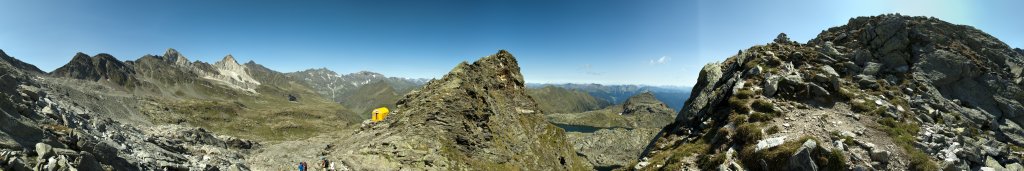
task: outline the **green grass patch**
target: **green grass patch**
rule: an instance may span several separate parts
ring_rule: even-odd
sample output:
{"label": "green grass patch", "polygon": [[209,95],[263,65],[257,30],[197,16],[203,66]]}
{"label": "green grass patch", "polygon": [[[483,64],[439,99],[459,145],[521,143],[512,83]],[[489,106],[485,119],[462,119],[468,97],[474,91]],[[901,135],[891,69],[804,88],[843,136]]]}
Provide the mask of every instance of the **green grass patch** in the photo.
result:
{"label": "green grass patch", "polygon": [[702,170],[717,170],[719,165],[723,163],[725,159],[725,155],[723,154],[705,154],[700,156],[699,156],[697,161],[698,167]]}
{"label": "green grass patch", "polygon": [[766,113],[774,113],[778,112],[774,109],[774,104],[767,100],[761,99],[757,99],[756,101],[755,99],[751,105],[751,107],[754,111]]}
{"label": "green grass patch", "polygon": [[773,114],[770,114],[758,112],[753,112],[755,113],[751,114],[749,118],[750,122],[760,122],[769,121],[775,117]]}
{"label": "green grass patch", "polygon": [[865,100],[861,102],[853,102],[851,103],[851,107],[852,111],[862,113],[872,111],[876,109],[877,107],[874,103],[866,100]]}
{"label": "green grass patch", "polygon": [[853,91],[844,87],[840,87],[838,92],[842,98],[846,100],[850,100],[855,99],[858,95]]}
{"label": "green grass patch", "polygon": [[746,123],[748,119],[747,115],[741,114],[731,114],[729,117],[730,121],[731,121],[736,124],[741,124]]}
{"label": "green grass patch", "polygon": [[745,114],[750,113],[751,109],[752,110],[748,104],[750,100],[746,99],[739,98],[736,96],[734,96],[729,98],[728,102],[731,108],[734,113]]}
{"label": "green grass patch", "polygon": [[754,91],[746,89],[743,89],[738,91],[737,92],[735,96],[736,97],[742,99],[749,99],[755,97],[756,95]]}
{"label": "green grass patch", "polygon": [[914,123],[904,122],[900,122],[890,118],[883,118],[877,121],[881,125],[880,130],[888,134],[898,146],[902,147],[907,154],[910,161],[910,166],[911,170],[919,170],[923,171],[926,170],[930,171],[939,169],[937,165],[929,156],[919,149],[915,148],[913,145],[915,141],[915,136],[920,130],[919,124]]}
{"label": "green grass patch", "polygon": [[757,123],[745,123],[739,125],[736,129],[736,135],[732,139],[737,140],[745,144],[748,143],[752,143],[764,138],[761,129],[761,124]]}
{"label": "green grass patch", "polygon": [[[748,169],[757,170],[788,170],[788,160],[806,141],[813,140],[818,144],[818,148],[811,151],[811,156],[817,166],[823,170],[842,170],[847,168],[846,157],[842,151],[836,150],[827,151],[821,148],[822,143],[814,138],[805,136],[799,138],[794,141],[788,141],[778,146],[757,152],[754,152],[754,148],[753,144],[746,146],[739,154],[740,159]],[[761,159],[767,163],[768,168],[761,168]]]}
{"label": "green grass patch", "polygon": [[768,135],[774,134],[780,132],[781,128],[777,126],[773,126],[771,127],[764,131]]}
{"label": "green grass patch", "polygon": [[845,155],[842,150],[837,149],[833,149],[827,151],[820,147],[814,151],[813,155],[815,160],[815,164],[817,165],[820,170],[845,170],[848,166],[846,162],[847,160]]}
{"label": "green grass patch", "polygon": [[692,156],[696,154],[705,154],[710,147],[710,145],[706,143],[699,141],[695,141],[697,142],[683,144],[677,147],[670,152],[671,156],[667,158],[666,162],[663,166],[662,170],[679,170],[681,166],[681,162],[687,157]]}

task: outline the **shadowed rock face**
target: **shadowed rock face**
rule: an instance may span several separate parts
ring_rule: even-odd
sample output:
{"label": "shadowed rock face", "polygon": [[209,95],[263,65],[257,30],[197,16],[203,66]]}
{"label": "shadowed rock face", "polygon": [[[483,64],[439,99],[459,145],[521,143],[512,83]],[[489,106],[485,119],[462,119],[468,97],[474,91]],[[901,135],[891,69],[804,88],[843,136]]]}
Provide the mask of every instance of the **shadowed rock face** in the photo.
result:
{"label": "shadowed rock face", "polygon": [[[1024,55],[993,37],[973,27],[953,24],[933,18],[902,16],[898,14],[853,18],[845,25],[828,29],[805,44],[789,41],[783,33],[773,43],[751,47],[719,63],[708,64],[702,70],[692,95],[678,115],[674,124],[667,126],[659,137],[650,143],[641,161],[633,167],[640,169],[660,169],[655,166],[677,167],[698,166],[702,169],[735,168],[775,170],[789,168],[821,168],[827,170],[843,167],[889,170],[942,169],[963,170],[975,168],[1019,168],[1021,150],[1007,147],[1024,145],[1024,132],[1019,125],[1024,122],[1024,92],[1021,81]],[[695,157],[691,159],[672,157],[708,144],[708,149],[697,150]],[[784,143],[769,146],[757,144],[768,138],[784,139]],[[851,162],[854,158],[878,163]],[[755,145],[763,149],[758,152],[751,150]],[[805,148],[800,143],[818,145]]]}
{"label": "shadowed rock face", "polygon": [[[868,62],[876,62],[881,64],[882,71],[875,76],[884,79],[891,76],[926,83],[929,90],[937,90],[938,94],[947,99],[959,99],[965,107],[982,109],[989,117],[980,117],[968,116],[978,124],[989,124],[993,119],[1002,118],[1010,119],[1024,124],[1024,108],[1020,104],[1024,96],[1019,79],[1022,75],[1024,64],[1024,57],[1006,44],[991,36],[970,26],[956,25],[933,18],[915,17],[865,17],[853,19],[846,25],[830,29],[809,43],[814,44],[823,44],[828,41],[847,48],[861,50],[867,60],[857,64],[863,66]],[[904,74],[910,74],[910,78],[903,78]]]}
{"label": "shadowed rock face", "polygon": [[515,58],[505,50],[481,59],[473,63],[461,63],[440,80],[432,81],[420,90],[408,94],[398,102],[398,107],[387,119],[352,136],[353,142],[337,151],[350,153],[343,156],[342,162],[357,170],[374,169],[394,170],[400,168],[419,168],[449,170],[457,170],[473,168],[495,168],[535,170],[540,169],[571,170],[590,169],[587,162],[577,157],[571,146],[566,141],[562,130],[544,121],[534,101],[526,93],[523,79]]}
{"label": "shadowed rock face", "polygon": [[61,67],[50,73],[50,75],[61,77],[90,80],[95,81],[108,81],[120,85],[128,85],[137,84],[138,82],[134,76],[135,71],[122,62],[110,55],[105,53],[98,54],[92,57],[90,57],[83,53],[77,53],[69,63]]}

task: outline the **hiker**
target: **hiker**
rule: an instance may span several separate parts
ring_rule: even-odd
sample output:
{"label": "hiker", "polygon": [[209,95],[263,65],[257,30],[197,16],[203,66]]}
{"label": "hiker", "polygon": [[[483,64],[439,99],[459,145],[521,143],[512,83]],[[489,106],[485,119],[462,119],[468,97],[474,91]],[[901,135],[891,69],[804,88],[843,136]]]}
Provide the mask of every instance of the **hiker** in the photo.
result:
{"label": "hiker", "polygon": [[328,161],[325,157],[321,157],[321,161],[319,162],[321,162],[318,167],[322,168],[323,170],[327,170],[328,166]]}
{"label": "hiker", "polygon": [[328,169],[328,171],[336,171],[335,163],[334,162],[330,162]]}
{"label": "hiker", "polygon": [[304,162],[300,162],[298,167],[299,171],[306,171],[307,167],[306,169],[306,163]]}

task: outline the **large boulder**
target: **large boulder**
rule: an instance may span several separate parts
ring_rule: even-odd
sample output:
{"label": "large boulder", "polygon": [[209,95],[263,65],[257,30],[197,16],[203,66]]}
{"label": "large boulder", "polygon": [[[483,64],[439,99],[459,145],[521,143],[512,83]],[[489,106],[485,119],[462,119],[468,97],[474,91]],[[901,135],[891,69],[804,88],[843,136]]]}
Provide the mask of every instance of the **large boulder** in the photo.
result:
{"label": "large boulder", "polygon": [[817,149],[817,143],[813,140],[806,140],[796,151],[789,159],[789,163],[788,164],[789,170],[814,171],[818,170],[817,166],[814,161],[814,159],[812,155],[813,151]]}
{"label": "large boulder", "polygon": [[81,151],[83,152],[80,152],[79,157],[77,161],[77,169],[80,170],[86,171],[93,170],[103,170],[102,166],[91,153],[85,151]]}
{"label": "large boulder", "polygon": [[1013,121],[1007,119],[1003,119],[998,122],[998,129],[1001,131],[1000,134],[1002,136],[1006,139],[1016,144],[1024,144],[1024,130],[1018,124]]}
{"label": "large boulder", "polygon": [[37,155],[36,161],[43,161],[48,158],[54,156],[55,154],[53,150],[53,147],[45,143],[39,143],[35,144],[35,151]]}
{"label": "large boulder", "polygon": [[656,99],[654,95],[650,92],[645,92],[631,97],[624,102],[622,114],[624,115],[645,114],[652,114],[673,113],[672,109],[662,102]]}

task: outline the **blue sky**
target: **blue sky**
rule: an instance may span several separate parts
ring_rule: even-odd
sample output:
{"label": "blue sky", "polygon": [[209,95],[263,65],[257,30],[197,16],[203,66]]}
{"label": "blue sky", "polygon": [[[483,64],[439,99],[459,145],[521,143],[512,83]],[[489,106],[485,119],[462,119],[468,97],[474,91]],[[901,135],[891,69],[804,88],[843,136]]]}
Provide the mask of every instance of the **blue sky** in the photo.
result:
{"label": "blue sky", "polygon": [[133,60],[146,54],[161,54],[168,48],[175,48],[193,60],[215,62],[230,53],[241,62],[252,60],[279,71],[288,72],[324,67],[343,73],[367,70],[391,76],[418,78],[441,77],[460,61],[472,61],[503,49],[510,50],[518,59],[528,83],[568,83],[639,84],[689,86],[694,84],[703,64],[722,60],[740,49],[770,42],[779,32],[785,32],[794,40],[805,42],[827,28],[844,24],[852,17],[897,12],[908,15],[934,16],[958,24],[968,24],[987,32],[1014,47],[1024,46],[1024,22],[1012,18],[1023,2],[1013,1],[863,1],[656,1],[581,0],[559,1],[456,1],[452,0],[414,1],[385,0],[381,1],[200,1],[186,0],[164,1],[20,1],[0,0],[3,13],[0,17],[0,47],[10,55],[50,71],[64,64],[78,51],[89,54],[109,53],[123,60]]}

